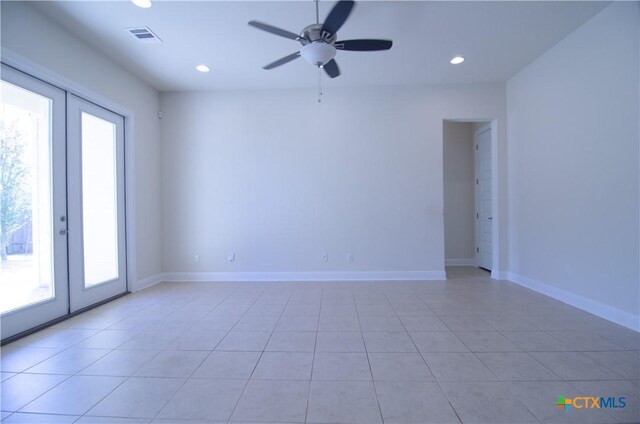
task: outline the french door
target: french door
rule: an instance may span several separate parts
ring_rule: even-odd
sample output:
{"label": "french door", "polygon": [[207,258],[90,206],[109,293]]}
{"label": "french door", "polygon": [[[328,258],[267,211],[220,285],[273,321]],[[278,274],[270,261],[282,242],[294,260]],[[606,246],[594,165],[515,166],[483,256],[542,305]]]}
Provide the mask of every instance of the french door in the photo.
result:
{"label": "french door", "polygon": [[2,64],[0,90],[0,325],[2,340],[126,291],[126,250],[124,234],[124,125],[122,117],[67,93],[56,87]]}
{"label": "french door", "polygon": [[69,229],[68,233],[69,249],[70,310],[73,312],[119,294],[126,291],[126,275],[124,177],[124,118],[114,113],[73,95],[69,95],[67,109],[67,130],[68,134],[67,161]]}

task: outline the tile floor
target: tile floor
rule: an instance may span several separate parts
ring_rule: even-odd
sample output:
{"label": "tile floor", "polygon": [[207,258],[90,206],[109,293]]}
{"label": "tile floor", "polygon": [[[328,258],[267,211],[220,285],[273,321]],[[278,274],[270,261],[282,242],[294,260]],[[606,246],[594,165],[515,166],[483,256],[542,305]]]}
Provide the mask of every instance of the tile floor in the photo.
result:
{"label": "tile floor", "polygon": [[[290,283],[164,283],[122,298],[1,348],[2,423],[263,423],[593,423],[640,422],[640,338],[639,334],[508,282],[491,280],[486,272],[468,268],[452,268],[447,281],[406,282]],[[625,396],[625,409],[559,409],[554,404],[558,396]]]}

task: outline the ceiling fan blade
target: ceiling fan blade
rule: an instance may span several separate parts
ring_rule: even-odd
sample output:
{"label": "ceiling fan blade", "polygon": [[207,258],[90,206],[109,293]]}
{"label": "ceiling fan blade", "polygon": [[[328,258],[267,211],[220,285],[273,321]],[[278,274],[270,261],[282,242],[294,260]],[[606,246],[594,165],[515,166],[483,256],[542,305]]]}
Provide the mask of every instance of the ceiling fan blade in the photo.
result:
{"label": "ceiling fan blade", "polygon": [[299,57],[300,57],[300,52],[298,51],[273,62],[263,67],[263,69],[268,70],[269,70],[287,63],[294,60]]}
{"label": "ceiling fan blade", "polygon": [[392,46],[393,42],[391,40],[369,39],[358,39],[354,40],[348,40],[336,41],[334,45],[336,49],[348,51],[372,51],[389,50]]}
{"label": "ceiling fan blade", "polygon": [[251,21],[247,23],[250,24],[249,25],[267,32],[280,36],[291,39],[296,41],[300,39],[299,35],[283,29],[275,27],[271,25],[256,21]]}
{"label": "ceiling fan blade", "polygon": [[351,0],[342,0],[338,2],[328,14],[322,27],[321,33],[326,32],[331,35],[336,34],[345,22],[349,16],[355,4],[355,2]]}
{"label": "ceiling fan blade", "polygon": [[340,75],[340,71],[336,61],[334,60],[336,59],[332,59],[324,65],[323,68],[329,77],[332,78],[338,77]]}

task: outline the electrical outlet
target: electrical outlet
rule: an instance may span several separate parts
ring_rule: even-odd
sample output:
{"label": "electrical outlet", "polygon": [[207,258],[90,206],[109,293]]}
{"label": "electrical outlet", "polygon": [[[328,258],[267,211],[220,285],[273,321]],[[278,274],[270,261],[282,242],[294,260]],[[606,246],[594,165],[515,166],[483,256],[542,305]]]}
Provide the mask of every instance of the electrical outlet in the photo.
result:
{"label": "electrical outlet", "polygon": [[226,259],[230,262],[233,262],[235,259],[235,254],[236,253],[232,252],[228,254],[228,258]]}
{"label": "electrical outlet", "polygon": [[322,262],[328,262],[328,254],[325,252],[324,251],[321,255],[321,258]]}
{"label": "electrical outlet", "polygon": [[193,260],[194,263],[198,263],[200,262],[200,258],[199,254],[195,254]]}
{"label": "electrical outlet", "polygon": [[347,261],[349,262],[353,262],[353,255],[352,253],[348,253],[347,256]]}

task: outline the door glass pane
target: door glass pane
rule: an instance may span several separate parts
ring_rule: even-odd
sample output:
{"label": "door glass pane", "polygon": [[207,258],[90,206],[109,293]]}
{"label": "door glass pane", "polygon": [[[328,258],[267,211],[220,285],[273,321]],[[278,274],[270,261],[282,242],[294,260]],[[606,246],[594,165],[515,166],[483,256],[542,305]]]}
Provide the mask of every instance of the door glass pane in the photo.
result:
{"label": "door glass pane", "polygon": [[82,131],[82,188],[84,263],[84,283],[86,287],[117,279],[118,275],[117,189],[116,178],[116,124],[82,111],[81,125]]}
{"label": "door glass pane", "polygon": [[51,116],[52,100],[4,81],[1,81],[0,90],[0,295],[0,313],[21,308],[54,297],[53,283],[52,176],[51,155],[52,127]]}

